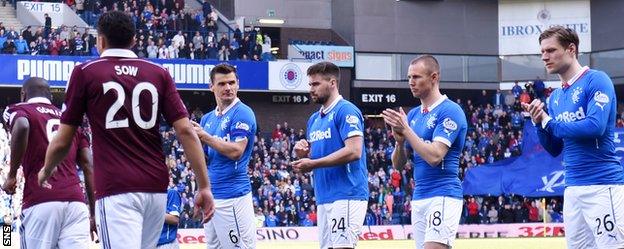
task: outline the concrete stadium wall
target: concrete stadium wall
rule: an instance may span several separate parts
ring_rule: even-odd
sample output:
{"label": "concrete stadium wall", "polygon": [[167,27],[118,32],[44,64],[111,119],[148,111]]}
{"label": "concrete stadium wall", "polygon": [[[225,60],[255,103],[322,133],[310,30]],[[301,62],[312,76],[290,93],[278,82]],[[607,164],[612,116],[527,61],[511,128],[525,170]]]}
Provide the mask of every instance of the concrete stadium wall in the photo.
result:
{"label": "concrete stadium wall", "polygon": [[615,49],[624,48],[624,26],[620,24],[624,23],[624,16],[621,11],[624,10],[624,1],[600,0],[593,0],[590,2],[591,14],[592,44],[592,50],[594,51]]}
{"label": "concrete stadium wall", "polygon": [[[354,32],[355,50],[363,52],[421,53],[458,54],[486,54],[493,55],[498,54],[498,2],[494,0],[470,1],[449,0],[445,1],[395,1],[357,0],[354,5]],[[347,4],[339,5],[346,8]]]}

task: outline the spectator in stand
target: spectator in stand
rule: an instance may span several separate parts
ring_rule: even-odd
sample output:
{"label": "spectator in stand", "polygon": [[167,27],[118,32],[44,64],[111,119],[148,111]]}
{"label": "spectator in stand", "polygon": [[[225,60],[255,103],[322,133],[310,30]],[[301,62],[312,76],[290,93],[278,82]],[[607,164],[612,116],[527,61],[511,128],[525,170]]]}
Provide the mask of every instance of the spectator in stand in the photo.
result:
{"label": "spectator in stand", "polygon": [[518,98],[522,92],[522,88],[519,86],[519,82],[515,80],[514,85],[512,88],[512,92],[515,97]]}
{"label": "spectator in stand", "polygon": [[514,207],[513,213],[514,217],[514,222],[517,223],[526,223],[528,220],[528,211],[523,205],[519,204],[515,204]]}
{"label": "spectator in stand", "polygon": [[147,57],[147,52],[146,47],[143,40],[139,40],[137,44],[135,46],[133,50],[137,55],[139,58],[143,58]]}
{"label": "spectator in stand", "polygon": [[183,35],[181,30],[173,37],[172,41],[172,45],[178,47],[179,47],[183,44],[185,44],[185,39],[184,35]]}
{"label": "spectator in stand", "polygon": [[84,13],[85,5],[85,1],[89,1],[87,0],[75,0],[75,9],[77,14],[80,15],[84,20]]}
{"label": "spectator in stand", "polygon": [[510,204],[506,203],[503,209],[499,211],[499,221],[502,223],[513,223],[514,221],[514,214]]}
{"label": "spectator in stand", "polygon": [[49,13],[45,13],[44,16],[45,21],[44,22],[44,28],[45,26],[44,35],[47,36],[51,31],[52,22],[51,17],[47,14]]}
{"label": "spectator in stand", "polygon": [[229,53],[230,53],[228,48],[226,47],[228,46],[221,46],[218,53],[218,59],[222,61],[228,61],[230,57]]}
{"label": "spectator in stand", "polygon": [[494,93],[492,105],[495,106],[501,106],[505,104],[505,94],[502,93],[500,89],[497,89],[495,95]]}
{"label": "spectator in stand", "polygon": [[61,28],[61,31],[59,35],[59,39],[61,40],[65,40],[65,41],[69,40],[70,36],[70,32],[68,27],[63,25]]}
{"label": "spectator in stand", "polygon": [[546,100],[545,99],[544,92],[545,88],[545,84],[544,83],[540,78],[541,77],[537,76],[535,82],[534,80],[533,85],[535,93],[535,98],[539,99],[542,101]]}
{"label": "spectator in stand", "polygon": [[279,222],[280,222],[278,218],[275,216],[274,211],[271,210],[267,216],[265,220],[266,224],[264,225],[267,227],[276,227]]}
{"label": "spectator in stand", "polygon": [[[179,48],[178,52],[177,57],[181,59],[190,59],[190,50],[185,43],[182,43]],[[193,44],[191,43],[190,43],[188,44]]]}
{"label": "spectator in stand", "polygon": [[468,204],[467,202],[468,215],[467,224],[479,224],[479,206],[476,202],[474,197],[470,197],[469,200]]}
{"label": "spectator in stand", "polygon": [[533,82],[529,81],[527,81],[524,86],[525,86],[525,90],[529,95],[533,100],[535,97],[535,90]]}
{"label": "spectator in stand", "polygon": [[3,53],[6,54],[15,54],[16,52],[16,48],[15,43],[12,38],[8,38],[4,43],[3,48]]}
{"label": "spectator in stand", "polygon": [[479,98],[477,98],[477,104],[481,106],[486,106],[487,104],[489,99],[491,99],[488,95],[486,90],[482,90],[481,94]]}
{"label": "spectator in stand", "polygon": [[285,136],[284,135],[282,132],[281,126],[280,124],[276,124],[276,128],[273,131],[271,135],[271,138],[274,139],[279,139]]}
{"label": "spectator in stand", "polygon": [[72,54],[72,50],[70,46],[69,45],[66,40],[62,40],[61,43],[59,50],[59,55],[64,56],[70,55]]}
{"label": "spectator in stand", "polygon": [[527,90],[523,90],[519,98],[520,102],[520,103],[524,103],[528,104],[530,103],[532,99],[528,91]]}
{"label": "spectator in stand", "polygon": [[3,49],[6,41],[8,40],[7,35],[8,34],[6,34],[4,29],[0,29],[0,49]]}
{"label": "spectator in stand", "polygon": [[158,57],[159,52],[159,48],[155,45],[154,41],[150,39],[148,42],[147,51],[147,57],[153,59]]}
{"label": "spectator in stand", "polygon": [[195,58],[199,60],[203,60],[207,58],[207,51],[204,45],[204,43],[200,43],[200,44],[196,50],[195,51]]}
{"label": "spectator in stand", "polygon": [[497,211],[495,206],[491,206],[490,209],[487,214],[488,219],[490,224],[494,224],[498,223],[498,211]]}
{"label": "spectator in stand", "polygon": [[236,39],[232,39],[230,44],[229,49],[230,59],[234,60],[238,60],[239,58],[239,54],[238,54],[240,46],[238,40]]}
{"label": "spectator in stand", "polygon": [[211,6],[208,0],[204,0],[202,4],[202,9],[204,17],[208,17],[212,12],[213,11]]}
{"label": "spectator in stand", "polygon": [[73,44],[72,42],[73,50],[73,55],[80,56],[84,55],[85,53],[85,42],[80,34],[81,33],[76,33],[75,37],[73,39]]}
{"label": "spectator in stand", "polygon": [[34,41],[34,38],[32,33],[30,29],[31,29],[31,26],[27,26],[22,32],[22,36],[24,40],[26,40],[27,43]]}
{"label": "spectator in stand", "polygon": [[19,54],[28,54],[29,52],[29,46],[26,40],[24,40],[23,36],[20,35],[18,39],[15,42],[16,53]]}
{"label": "spectator in stand", "polygon": [[530,207],[528,211],[528,220],[531,222],[538,222],[540,221],[539,210],[537,207],[536,202],[531,202],[530,205]]}
{"label": "spectator in stand", "polygon": [[192,44],[193,43],[195,48],[199,48],[202,43],[203,43],[204,39],[201,35],[199,31],[197,31],[196,30],[195,35],[192,40]]}

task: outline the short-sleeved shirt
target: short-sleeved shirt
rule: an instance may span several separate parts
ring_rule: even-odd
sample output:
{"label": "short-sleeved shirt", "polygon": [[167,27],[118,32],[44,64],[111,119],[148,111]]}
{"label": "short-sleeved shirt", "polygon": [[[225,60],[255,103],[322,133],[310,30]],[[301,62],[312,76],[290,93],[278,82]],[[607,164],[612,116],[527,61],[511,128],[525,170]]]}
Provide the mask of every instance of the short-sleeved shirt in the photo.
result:
{"label": "short-sleeved shirt", "polygon": [[164,161],[164,156],[159,128],[161,114],[170,125],[176,121],[189,115],[180,98],[172,78],[168,71],[159,65],[137,58],[133,51],[122,49],[106,49],[101,58],[78,65],[74,69],[68,84],[65,103],[66,108],[61,118],[61,123],[76,126],[81,125],[85,112],[90,124],[93,138],[93,155],[96,198],[101,198],[112,195],[134,192],[165,193],[168,183],[169,173]]}
{"label": "short-sleeved shirt", "polygon": [[25,186],[23,194],[23,209],[40,203],[52,201],[75,201],[86,202],[80,184],[80,180],[77,173],[77,166],[76,161],[78,149],[89,148],[89,144],[81,129],[78,130],[67,155],[63,161],[58,165],[57,170],[49,179],[48,182],[53,188],[49,189],[38,186],[38,173],[43,167],[47,148],[51,140],[58,129],[60,124],[61,111],[57,107],[53,106],[47,98],[36,97],[31,99],[25,103],[19,103],[8,107],[4,116],[7,118],[6,122],[11,129],[18,118],[27,118],[29,125],[28,144],[25,152],[22,158],[22,165],[25,178]]}
{"label": "short-sleeved shirt", "polygon": [[207,133],[224,141],[229,142],[238,142],[247,139],[247,145],[241,157],[237,160],[232,160],[221,154],[215,149],[205,145],[204,150],[207,157],[208,173],[210,177],[212,191],[215,199],[227,199],[236,198],[245,195],[251,191],[251,184],[247,171],[253,148],[256,130],[257,130],[255,115],[250,107],[236,99],[232,104],[221,112],[214,110],[204,115],[199,123]]}
{"label": "short-sleeved shirt", "polygon": [[[175,188],[171,188],[167,190],[167,199],[166,214],[173,215],[179,217],[182,211],[181,198],[179,192]],[[178,226],[176,225],[172,225],[165,223],[158,242],[157,245],[159,246],[165,244],[171,243],[177,238],[177,234]]]}
{"label": "short-sleeved shirt", "polygon": [[[407,120],[412,130],[421,138],[426,142],[430,143],[434,141],[440,142],[446,145],[449,149],[447,153],[439,165],[430,165],[414,151],[412,160],[414,166],[413,175],[415,182],[415,188],[413,194],[413,200],[418,200],[438,196],[446,196],[456,198],[462,198],[463,194],[459,177],[459,158],[464,146],[467,129],[467,122],[463,111],[460,106],[444,96],[429,108],[428,112],[424,112],[422,106],[412,109],[407,116]],[[411,151],[413,150],[406,141],[406,148]]]}
{"label": "short-sleeved shirt", "polygon": [[[360,110],[353,104],[340,97],[327,108],[314,113],[310,118],[307,125],[307,139],[310,144],[310,155],[311,159],[317,159],[327,156],[344,147],[346,139],[356,136],[363,136],[363,117]],[[344,165],[336,165],[313,170],[313,183],[317,204],[323,204],[332,203],[337,200],[367,200],[369,195],[367,179],[366,156],[366,151],[362,143],[362,154],[359,160],[352,161]]]}

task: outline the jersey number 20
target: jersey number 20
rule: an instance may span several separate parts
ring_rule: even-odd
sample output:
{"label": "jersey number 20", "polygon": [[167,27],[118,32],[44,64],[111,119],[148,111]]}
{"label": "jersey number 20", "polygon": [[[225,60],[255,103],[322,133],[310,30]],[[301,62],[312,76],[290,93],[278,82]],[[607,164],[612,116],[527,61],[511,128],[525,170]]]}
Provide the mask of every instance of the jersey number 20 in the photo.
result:
{"label": "jersey number 20", "polygon": [[[144,129],[150,129],[154,127],[156,122],[158,105],[158,93],[153,84],[146,82],[141,82],[135,86],[132,92],[132,98],[131,102],[132,110],[132,115],[136,125]],[[117,82],[110,81],[103,84],[103,88],[104,94],[111,90],[115,91],[117,94],[117,98],[113,104],[108,110],[106,114],[105,129],[124,128],[129,127],[129,123],[128,118],[114,120],[114,116],[121,108],[124,104],[125,100],[125,93],[123,87]],[[140,95],[143,91],[147,91],[150,93],[152,106],[150,120],[144,121],[140,114],[141,110],[139,104]]]}

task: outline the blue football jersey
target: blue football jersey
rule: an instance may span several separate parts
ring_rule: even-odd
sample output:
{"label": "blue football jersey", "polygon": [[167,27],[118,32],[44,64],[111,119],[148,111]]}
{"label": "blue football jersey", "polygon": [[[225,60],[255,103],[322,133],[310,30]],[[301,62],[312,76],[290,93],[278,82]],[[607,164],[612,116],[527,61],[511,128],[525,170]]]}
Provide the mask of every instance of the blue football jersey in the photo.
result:
{"label": "blue football jersey", "polygon": [[463,111],[460,106],[448,99],[445,96],[431,107],[428,113],[422,113],[422,106],[413,109],[408,113],[407,118],[411,128],[419,137],[428,142],[438,141],[443,143],[450,148],[439,165],[430,165],[416,153],[406,140],[406,148],[413,153],[412,159],[414,167],[413,171],[413,175],[415,182],[415,187],[412,200],[418,200],[438,196],[444,196],[456,198],[463,198],[460,179],[459,178],[459,158],[464,146],[467,129],[467,122]]}
{"label": "blue football jersey", "polygon": [[[320,111],[314,113],[310,118],[307,125],[307,139],[310,144],[310,153],[311,159],[317,159],[327,156],[344,147],[345,145],[344,141],[349,138],[355,136],[363,136],[363,117],[360,110],[356,106],[340,97],[338,100],[323,113]],[[364,144],[362,144],[362,155],[360,159],[349,163],[345,165],[337,165],[329,167],[319,168],[313,170],[313,183],[317,204],[321,204],[332,203],[337,200],[367,200],[369,193],[367,179],[366,154]]]}
{"label": "blue football jersey", "polygon": [[[167,192],[167,200],[166,213],[172,215],[180,217],[182,210],[181,199],[180,195],[175,188],[170,188]],[[177,238],[177,234],[178,226],[174,225],[167,224],[165,223],[158,242],[158,246],[165,244],[171,243]]]}
{"label": "blue football jersey", "polygon": [[619,184],[624,183],[624,170],[615,153],[614,134],[616,115],[616,98],[613,84],[609,77],[603,72],[584,68],[571,81],[571,85],[564,89],[555,89],[548,100],[548,112],[551,119],[547,123],[545,128],[538,124],[538,133],[541,143],[551,154],[557,155],[563,151],[563,162],[565,169],[565,181],[567,186],[577,186]]}
{"label": "blue football jersey", "polygon": [[226,141],[238,142],[247,139],[247,144],[244,152],[240,159],[235,161],[230,159],[225,156],[220,154],[214,149],[204,145],[204,150],[207,157],[208,172],[210,177],[212,191],[215,199],[229,199],[243,196],[251,191],[251,186],[247,170],[253,147],[256,130],[257,128],[255,116],[252,109],[237,99],[234,104],[221,115],[217,115],[216,109],[202,117],[200,124],[207,133],[220,139]]}

